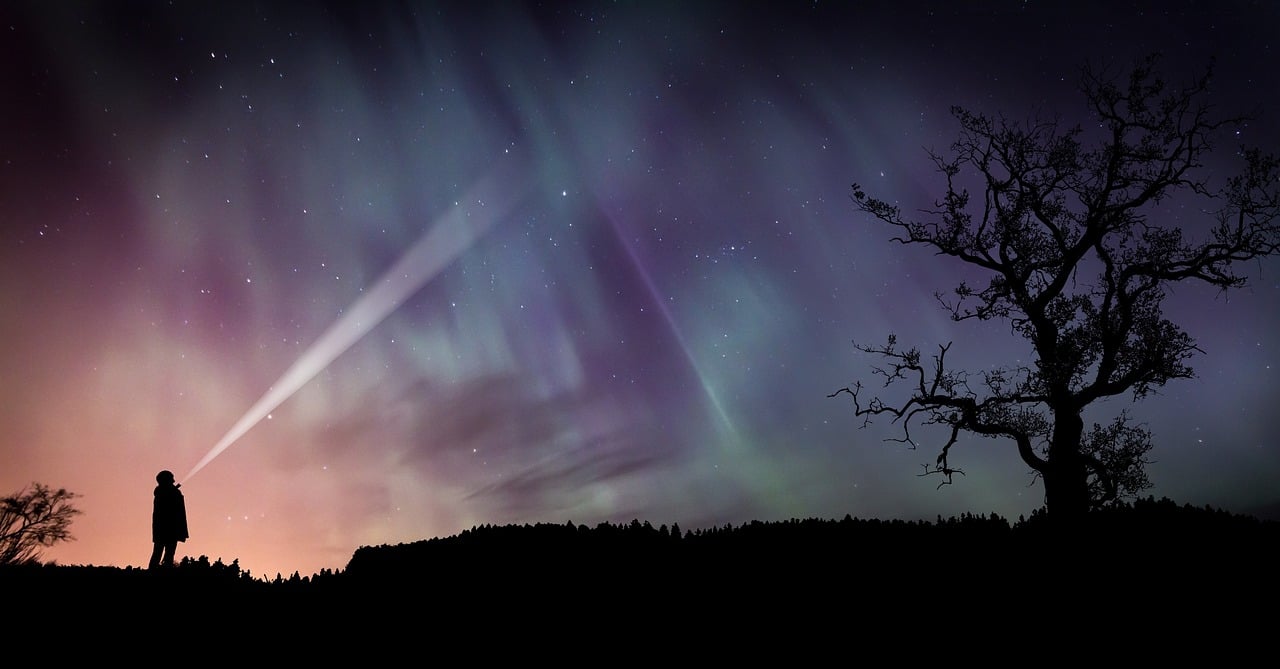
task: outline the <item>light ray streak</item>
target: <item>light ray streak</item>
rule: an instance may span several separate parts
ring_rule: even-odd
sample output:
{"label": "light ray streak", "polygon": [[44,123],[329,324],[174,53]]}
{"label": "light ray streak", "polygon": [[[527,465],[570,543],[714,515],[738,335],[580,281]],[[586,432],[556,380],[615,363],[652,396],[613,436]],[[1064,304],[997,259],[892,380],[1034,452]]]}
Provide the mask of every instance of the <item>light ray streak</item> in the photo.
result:
{"label": "light ray streak", "polygon": [[724,407],[718,394],[707,379],[703,370],[685,339],[683,334],[654,280],[630,242],[626,238],[618,222],[611,216],[607,215],[614,232],[627,253],[633,267],[644,283],[652,300],[662,315],[671,334],[676,340],[687,362],[697,378],[721,425],[731,435],[733,444],[737,443],[739,437],[737,429]]}
{"label": "light ray streak", "polygon": [[507,215],[526,194],[529,180],[511,163],[500,174],[492,173],[474,185],[467,195],[434,222],[429,229],[374,285],[373,289],[363,295],[309,347],[185,476],[184,482],[196,474],[321,371],[473,245],[495,224]]}
{"label": "light ray streak", "polygon": [[754,492],[766,495],[782,509],[795,513],[801,512],[802,506],[790,492],[787,484],[767,460],[761,460],[749,439],[744,439],[725,407],[717,390],[709,380],[703,366],[699,362],[691,346],[687,343],[674,315],[661,295],[661,291],[636,250],[626,237],[621,223],[612,216],[606,214],[613,231],[626,251],[633,267],[644,283],[652,300],[662,315],[671,334],[677,342],[688,364],[697,378],[718,422],[721,446],[735,458],[735,469],[741,472],[738,478]]}

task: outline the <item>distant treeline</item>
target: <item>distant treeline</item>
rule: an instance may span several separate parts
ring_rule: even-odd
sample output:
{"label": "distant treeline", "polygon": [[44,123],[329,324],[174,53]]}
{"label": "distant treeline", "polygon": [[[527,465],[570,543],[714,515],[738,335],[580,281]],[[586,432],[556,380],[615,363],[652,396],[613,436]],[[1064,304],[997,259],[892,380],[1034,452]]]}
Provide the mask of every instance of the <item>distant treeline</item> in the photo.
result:
{"label": "distant treeline", "polygon": [[797,519],[685,530],[638,520],[589,526],[572,522],[478,526],[452,536],[403,544],[359,547],[344,569],[269,578],[241,570],[239,563],[188,557],[162,574],[131,568],[43,565],[4,568],[0,577],[35,582],[42,579],[78,585],[173,589],[178,582],[188,591],[234,588],[282,592],[353,592],[405,587],[428,588],[443,592],[453,588],[546,586],[568,588],[577,583],[623,580],[633,585],[659,582],[704,585],[742,580],[802,582],[835,574],[887,575],[918,573],[945,580],[955,574],[999,574],[1003,579],[1038,573],[1049,563],[1073,564],[1073,573],[1109,576],[1117,563],[1138,571],[1165,568],[1272,568],[1280,554],[1280,523],[1211,508],[1177,504],[1168,499],[1145,498],[1094,512],[1084,522],[1065,528],[1039,512],[1012,522],[995,514],[968,514],[931,521],[860,519],[847,515],[842,519]]}
{"label": "distant treeline", "polygon": [[355,552],[344,573],[353,580],[378,580],[386,575],[421,574],[429,567],[463,571],[500,569],[527,574],[604,573],[626,566],[638,569],[683,569],[740,570],[826,568],[860,564],[927,565],[944,559],[955,564],[979,565],[990,556],[1035,555],[1049,549],[1062,557],[1124,551],[1167,549],[1166,559],[1181,559],[1193,554],[1258,549],[1271,556],[1280,544],[1280,523],[1206,507],[1179,505],[1168,499],[1146,498],[1092,512],[1084,521],[1066,528],[1038,512],[1012,522],[996,514],[968,514],[932,521],[861,519],[847,515],[842,519],[794,519],[688,530],[637,520],[624,524],[600,523],[593,527],[572,522],[511,525],[481,525],[453,536],[403,544],[361,547]]}
{"label": "distant treeline", "polygon": [[760,662],[768,645],[811,656],[788,664],[827,664],[830,652],[860,653],[868,649],[951,653],[954,641],[1036,639],[1056,659],[1062,649],[1109,654],[1120,639],[1145,658],[1150,650],[1186,654],[1184,642],[1199,643],[1215,654],[1268,641],[1275,625],[1268,608],[1280,594],[1280,523],[1150,498],[1093,513],[1080,525],[1066,528],[1039,513],[1011,522],[996,515],[967,514],[933,521],[857,519],[798,519],[686,530],[635,520],[628,523],[481,525],[453,536],[403,544],[360,547],[344,569],[264,578],[204,555],[164,570],[41,564],[0,567],[0,592],[13,606],[24,643],[31,629],[67,644],[37,646],[72,653],[84,639],[110,638],[130,652],[183,639],[183,653],[237,652],[237,660],[262,657],[263,649],[294,661],[306,656],[331,662],[353,653],[383,652],[390,661],[464,649],[471,660],[540,657],[594,664],[638,663],[634,653],[646,647],[671,662],[690,660],[689,648],[721,654],[727,648]]}

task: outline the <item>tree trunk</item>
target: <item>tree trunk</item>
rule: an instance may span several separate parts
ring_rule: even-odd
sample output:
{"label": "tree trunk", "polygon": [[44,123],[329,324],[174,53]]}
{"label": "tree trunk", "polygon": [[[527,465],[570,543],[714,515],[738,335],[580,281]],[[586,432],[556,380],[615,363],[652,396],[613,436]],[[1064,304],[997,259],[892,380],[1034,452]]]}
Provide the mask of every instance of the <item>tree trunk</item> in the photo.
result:
{"label": "tree trunk", "polygon": [[1081,441],[1083,430],[1083,421],[1078,412],[1055,412],[1055,423],[1046,466],[1043,472],[1046,510],[1050,518],[1067,521],[1082,519],[1090,508],[1088,481],[1088,469],[1081,453]]}

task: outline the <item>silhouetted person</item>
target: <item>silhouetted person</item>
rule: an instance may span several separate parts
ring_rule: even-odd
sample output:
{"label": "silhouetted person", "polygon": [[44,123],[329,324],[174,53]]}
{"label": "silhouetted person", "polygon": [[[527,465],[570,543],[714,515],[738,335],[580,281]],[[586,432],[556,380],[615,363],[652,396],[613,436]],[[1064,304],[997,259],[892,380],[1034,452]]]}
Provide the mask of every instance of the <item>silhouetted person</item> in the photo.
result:
{"label": "silhouetted person", "polygon": [[188,538],[188,532],[184,497],[175,481],[174,475],[168,469],[157,473],[156,479],[158,484],[155,489],[152,523],[153,549],[148,569],[154,569],[160,566],[173,566],[177,543]]}

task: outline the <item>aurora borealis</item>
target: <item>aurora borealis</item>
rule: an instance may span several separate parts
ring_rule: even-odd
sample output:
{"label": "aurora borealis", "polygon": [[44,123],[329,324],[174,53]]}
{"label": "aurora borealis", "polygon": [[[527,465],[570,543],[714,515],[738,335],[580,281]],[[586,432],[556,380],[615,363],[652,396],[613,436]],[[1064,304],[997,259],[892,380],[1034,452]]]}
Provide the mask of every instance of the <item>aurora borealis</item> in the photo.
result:
{"label": "aurora borealis", "polygon": [[[178,555],[209,556],[267,575],[343,567],[355,548],[449,535],[482,523],[646,521],[690,528],[797,517],[934,518],[968,511],[1017,517],[1039,506],[1041,493],[1008,443],[969,438],[951,456],[966,476],[942,488],[918,471],[935,453],[882,442],[892,425],[861,430],[849,404],[826,395],[858,379],[875,383],[851,339],[878,341],[890,333],[925,350],[953,340],[951,359],[973,369],[1001,361],[1021,344],[1000,327],[951,323],[932,295],[955,285],[957,266],[889,241],[891,231],[855,211],[848,198],[851,182],[908,207],[927,206],[943,187],[924,148],[945,149],[956,132],[949,105],[1018,117],[1040,113],[1084,120],[1077,70],[1088,58],[1117,66],[1159,50],[1172,78],[1215,64],[1214,105],[1256,117],[1235,140],[1280,152],[1279,8],[1260,2],[699,3],[593,2],[393,3],[15,2],[0,9],[3,138],[0,165],[0,495],[36,481],[82,494],[72,540],[47,554],[64,564],[143,565],[150,550],[149,515],[155,472],[185,473],[444,216],[500,212],[449,263],[183,485],[192,535]],[[1251,287],[1226,295],[1180,285],[1169,311],[1201,344],[1197,379],[1171,384],[1130,411],[1156,432],[1151,494],[1254,513],[1280,504],[1280,309],[1280,265],[1273,259],[1251,269]],[[1175,201],[1166,219],[1195,231],[1204,217]],[[1207,169],[1229,171],[1235,147],[1225,140]]]}

